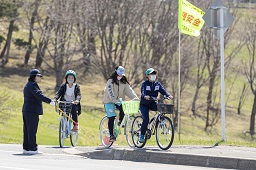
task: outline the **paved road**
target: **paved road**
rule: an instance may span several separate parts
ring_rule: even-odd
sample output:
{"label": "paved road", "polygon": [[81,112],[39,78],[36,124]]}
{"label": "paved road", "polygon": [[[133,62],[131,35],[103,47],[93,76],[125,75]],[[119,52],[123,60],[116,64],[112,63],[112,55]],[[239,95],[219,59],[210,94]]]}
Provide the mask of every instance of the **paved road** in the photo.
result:
{"label": "paved road", "polygon": [[208,168],[192,166],[176,165],[161,164],[157,163],[139,162],[130,161],[114,160],[87,159],[83,156],[79,156],[79,154],[84,153],[74,148],[60,148],[53,146],[39,146],[40,150],[43,151],[43,154],[31,155],[24,155],[20,152],[22,151],[21,145],[4,144],[0,144],[0,170],[49,170],[68,170],[72,169],[81,170],[103,170],[107,169],[116,170],[139,170],[143,169],[152,170],[165,170],[169,169],[180,170],[221,170],[214,168]]}

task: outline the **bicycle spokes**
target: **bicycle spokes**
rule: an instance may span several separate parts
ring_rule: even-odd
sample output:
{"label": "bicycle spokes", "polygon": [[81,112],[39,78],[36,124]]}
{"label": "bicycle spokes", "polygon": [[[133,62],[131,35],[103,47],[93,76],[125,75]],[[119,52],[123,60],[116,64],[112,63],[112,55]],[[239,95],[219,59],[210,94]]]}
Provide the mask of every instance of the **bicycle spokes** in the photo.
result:
{"label": "bicycle spokes", "polygon": [[159,121],[157,124],[156,129],[156,137],[157,143],[160,148],[164,150],[169,149],[173,142],[174,136],[174,128],[171,120],[167,117],[163,116]]}
{"label": "bicycle spokes", "polygon": [[113,143],[114,142],[109,142],[110,132],[109,134],[108,123],[108,119],[106,115],[105,118],[104,116],[102,120],[101,120],[99,129],[100,131],[100,138],[101,144],[105,147],[110,147]]}
{"label": "bicycle spokes", "polygon": [[146,141],[146,139],[144,143],[140,143],[139,141],[139,137],[141,133],[141,128],[142,122],[143,120],[141,116],[139,116],[135,117],[135,118],[132,125],[132,139],[134,144],[137,148],[141,148],[145,145]]}

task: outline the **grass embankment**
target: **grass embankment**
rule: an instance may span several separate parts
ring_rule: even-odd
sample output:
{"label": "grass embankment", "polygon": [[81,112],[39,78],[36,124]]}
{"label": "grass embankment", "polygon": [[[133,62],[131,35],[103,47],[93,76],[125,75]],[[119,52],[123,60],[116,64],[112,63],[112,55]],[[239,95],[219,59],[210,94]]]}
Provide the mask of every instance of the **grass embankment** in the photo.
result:
{"label": "grass embankment", "polygon": [[[0,143],[22,143],[22,115],[21,110],[23,102],[23,88],[27,81],[28,69],[13,69],[8,67],[0,71],[1,78],[0,91]],[[78,145],[83,146],[95,146],[99,145],[99,133],[98,128],[100,120],[105,114],[103,111],[103,106],[101,102],[103,89],[106,83],[99,76],[92,78],[85,79],[78,76],[78,82],[81,86],[82,93],[83,97],[81,101],[82,105],[83,113],[80,115],[79,120],[81,131]],[[214,145],[221,140],[221,121],[207,133],[204,131],[205,121],[198,118],[192,118],[188,111],[185,115],[184,107],[182,107],[181,128],[180,141],[176,130],[175,135],[174,145],[182,144],[187,145]],[[250,137],[243,134],[243,130],[248,129],[249,123],[249,115],[239,115],[227,111],[226,120],[226,132],[227,142],[221,143],[226,145],[247,146],[256,147],[255,141],[252,141]],[[58,134],[59,116],[55,111],[54,107],[48,104],[43,104],[44,115],[40,116],[40,120],[37,137],[37,141],[39,145],[58,145]],[[54,97],[54,90],[55,80],[50,75],[45,75],[42,81],[39,85],[46,96]],[[127,145],[125,141],[124,135],[120,135],[116,144],[121,145]],[[154,135],[147,145],[156,145]],[[67,139],[65,145],[70,145],[70,143]],[[135,92],[139,92],[137,88]]]}

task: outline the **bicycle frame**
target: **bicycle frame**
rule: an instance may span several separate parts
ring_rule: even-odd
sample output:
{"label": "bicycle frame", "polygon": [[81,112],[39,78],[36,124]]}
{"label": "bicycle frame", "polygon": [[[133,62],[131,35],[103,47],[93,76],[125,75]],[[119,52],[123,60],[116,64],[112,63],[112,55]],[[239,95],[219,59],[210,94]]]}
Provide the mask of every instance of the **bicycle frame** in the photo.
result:
{"label": "bicycle frame", "polygon": [[[151,131],[151,135],[155,135],[156,128],[156,124],[158,120],[159,121],[162,114],[161,113],[157,111],[157,112],[153,118],[151,119],[149,125],[148,123],[149,128],[147,129]],[[152,126],[151,124],[152,122]]]}
{"label": "bicycle frame", "polygon": [[[130,131],[128,127],[130,125],[128,124],[127,123],[128,120],[130,124],[131,123],[133,122],[130,120],[132,116],[125,114],[123,119],[119,127],[117,124],[117,121],[115,121],[114,125],[113,132],[116,138],[121,134],[121,129],[123,125],[124,127],[124,135],[126,136],[126,140],[129,146],[132,147],[134,146],[132,142],[132,140],[130,140]],[[107,116],[104,116],[101,121],[100,124],[99,131],[100,129],[100,136],[101,144],[106,148],[107,148],[111,147],[114,142],[109,142],[109,135],[110,137],[107,121],[108,123],[108,119]]]}
{"label": "bicycle frame", "polygon": [[[56,105],[56,113],[57,111],[60,115],[61,113],[61,118],[59,119],[60,123],[59,128],[59,141],[60,147],[63,147],[64,145],[64,139],[69,137],[70,135],[70,141],[72,146],[75,146],[77,142],[78,138],[78,132],[72,132],[72,127],[73,123],[76,124],[77,124],[69,115],[71,111],[70,109],[69,114],[68,114],[66,110],[68,108],[64,108],[64,110],[60,109],[58,103],[62,103],[67,104],[72,104],[71,102],[59,101],[57,101],[58,104]],[[71,107],[72,107],[72,105],[68,106]]]}
{"label": "bicycle frame", "polygon": [[[75,124],[77,124],[66,112],[62,110],[56,105],[56,111],[59,112],[64,115]],[[71,103],[69,102],[63,102],[59,101],[59,103]]]}
{"label": "bicycle frame", "polygon": [[[115,133],[116,139],[120,133],[121,135],[121,129],[124,125],[124,128],[126,128],[125,123],[126,125],[126,121],[131,117],[129,115],[125,114],[123,119],[119,127],[115,122],[114,131],[116,131],[116,135]],[[124,135],[126,135],[126,131],[124,129]]]}
{"label": "bicycle frame", "polygon": [[66,114],[64,114],[62,115],[60,119],[60,121],[63,120],[64,126],[64,130],[66,133],[66,135],[70,135],[71,133],[72,121],[68,121],[68,120],[72,120],[72,118],[67,118],[70,117],[64,112],[62,112]]}

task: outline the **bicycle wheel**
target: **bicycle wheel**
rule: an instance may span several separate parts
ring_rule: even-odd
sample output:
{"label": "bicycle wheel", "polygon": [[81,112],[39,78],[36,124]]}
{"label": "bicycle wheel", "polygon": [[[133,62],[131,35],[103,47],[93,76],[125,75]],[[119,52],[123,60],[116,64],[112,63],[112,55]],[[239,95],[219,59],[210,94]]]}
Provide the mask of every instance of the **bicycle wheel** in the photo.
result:
{"label": "bicycle wheel", "polygon": [[127,119],[125,124],[125,128],[124,131],[125,129],[126,140],[128,144],[130,147],[134,147],[134,144],[132,140],[132,125],[134,117],[135,116],[127,116]]}
{"label": "bicycle wheel", "polygon": [[70,127],[69,125],[70,131],[70,141],[72,146],[75,147],[78,141],[78,136],[79,132],[77,130],[76,132],[71,130],[72,125],[73,125],[72,121],[69,120],[69,123]]}
{"label": "bicycle wheel", "polygon": [[140,143],[139,141],[139,137],[141,133],[141,126],[143,121],[142,116],[138,116],[134,118],[132,125],[132,140],[135,146],[135,147],[140,148],[144,147],[146,143],[146,139],[147,140],[145,137],[145,141],[144,143]]}
{"label": "bicycle wheel", "polygon": [[156,140],[158,145],[162,150],[166,150],[170,148],[173,142],[174,136],[174,128],[171,119],[165,116],[163,116],[160,118],[160,122],[159,120],[157,121],[156,130]]}
{"label": "bicycle wheel", "polygon": [[100,140],[102,144],[105,148],[111,147],[113,143],[114,142],[110,142],[109,139],[110,135],[108,127],[108,119],[106,115],[105,117],[103,117],[100,123],[99,130]]}
{"label": "bicycle wheel", "polygon": [[61,148],[64,146],[64,141],[66,137],[66,132],[65,121],[63,117],[62,117],[59,124],[59,144]]}

